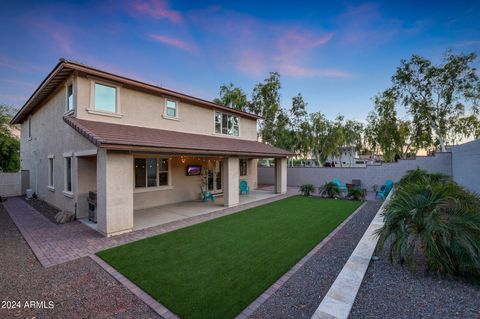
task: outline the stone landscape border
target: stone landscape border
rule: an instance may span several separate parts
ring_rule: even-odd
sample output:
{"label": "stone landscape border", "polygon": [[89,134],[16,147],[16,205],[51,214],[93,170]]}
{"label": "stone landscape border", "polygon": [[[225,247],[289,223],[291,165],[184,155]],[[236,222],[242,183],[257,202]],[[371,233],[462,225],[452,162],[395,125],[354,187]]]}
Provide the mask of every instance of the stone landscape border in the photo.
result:
{"label": "stone landscape border", "polygon": [[369,265],[372,256],[375,250],[379,238],[375,235],[375,231],[384,225],[382,214],[386,205],[389,201],[393,193],[393,189],[380,208],[366,231],[349,258],[341,271],[313,315],[311,319],[347,319],[349,315],[359,289]]}
{"label": "stone landscape border", "polygon": [[136,296],[161,316],[166,319],[178,319],[179,317],[172,312],[167,308],[149,295],[136,285],[96,255],[88,256],[93,260],[108,273],[115,279]]}

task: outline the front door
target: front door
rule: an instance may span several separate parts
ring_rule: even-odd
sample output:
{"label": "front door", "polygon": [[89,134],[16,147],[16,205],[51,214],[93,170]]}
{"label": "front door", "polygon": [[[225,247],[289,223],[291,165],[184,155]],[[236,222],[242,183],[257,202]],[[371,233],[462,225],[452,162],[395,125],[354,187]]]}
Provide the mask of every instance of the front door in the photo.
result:
{"label": "front door", "polygon": [[220,160],[215,160],[210,163],[209,162],[208,177],[208,190],[214,193],[221,193],[223,192],[222,185],[222,161]]}

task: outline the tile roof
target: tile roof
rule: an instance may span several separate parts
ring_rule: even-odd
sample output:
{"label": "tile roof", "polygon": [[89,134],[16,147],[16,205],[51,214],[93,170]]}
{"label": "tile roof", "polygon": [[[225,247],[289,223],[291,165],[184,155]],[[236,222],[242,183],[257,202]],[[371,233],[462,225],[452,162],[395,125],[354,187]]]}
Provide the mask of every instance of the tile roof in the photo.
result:
{"label": "tile roof", "polygon": [[255,141],[244,140],[236,138],[230,138],[189,133],[127,125],[85,120],[67,116],[62,117],[65,122],[98,147],[103,147],[108,149],[142,151],[152,151],[176,154],[226,155],[250,156],[265,157],[284,157],[294,155],[291,152]]}

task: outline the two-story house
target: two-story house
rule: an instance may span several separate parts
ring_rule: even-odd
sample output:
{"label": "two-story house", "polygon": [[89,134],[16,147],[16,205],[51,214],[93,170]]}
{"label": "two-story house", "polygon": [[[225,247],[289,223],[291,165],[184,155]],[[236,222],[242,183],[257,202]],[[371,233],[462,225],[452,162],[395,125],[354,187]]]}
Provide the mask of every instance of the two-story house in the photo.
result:
{"label": "two-story house", "polygon": [[[209,192],[223,194],[223,206],[231,207],[239,204],[239,180],[246,180],[251,188],[257,187],[257,158],[276,158],[276,179],[275,192],[285,194],[288,152],[257,141],[257,124],[258,116],[223,106],[188,95],[131,79],[67,60],[61,59],[13,119],[12,123],[21,124],[21,170],[29,170],[30,186],[39,198],[63,210],[74,212],[79,219],[87,216],[89,208],[87,198],[92,191],[96,192],[97,230],[108,236],[131,231],[136,210],[199,199],[202,179],[206,178]],[[200,169],[208,175],[203,177],[197,174]]]}

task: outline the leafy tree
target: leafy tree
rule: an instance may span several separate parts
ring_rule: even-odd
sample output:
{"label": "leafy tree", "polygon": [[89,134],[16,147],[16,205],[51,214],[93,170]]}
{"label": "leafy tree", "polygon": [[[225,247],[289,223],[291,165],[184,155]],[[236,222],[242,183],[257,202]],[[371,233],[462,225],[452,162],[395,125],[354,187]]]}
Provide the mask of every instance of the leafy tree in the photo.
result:
{"label": "leafy tree", "polygon": [[280,93],[279,91],[281,87],[280,76],[277,72],[270,72],[269,77],[265,79],[263,83],[257,83],[252,94],[252,100],[249,106],[250,111],[255,114],[263,117],[263,120],[259,121],[259,134],[263,142],[272,144],[274,137],[275,120],[277,119],[277,116],[280,109]]}
{"label": "leafy tree", "polygon": [[358,151],[362,150],[363,141],[362,134],[364,130],[363,124],[357,121],[353,120],[347,120],[343,126],[344,147],[348,149],[349,154],[352,156]]}
{"label": "leafy tree", "polygon": [[337,121],[333,122],[328,120],[322,113],[317,112],[310,115],[309,135],[311,135],[310,148],[320,166],[324,162],[329,155],[338,156],[338,149],[343,143],[343,133],[340,118],[337,118]]}
{"label": "leafy tree", "polygon": [[0,104],[0,171],[17,171],[20,166],[20,158],[19,154],[20,144],[19,140],[14,136],[12,134],[9,127],[9,123],[13,117],[14,111],[14,107],[3,104]]}
{"label": "leafy tree", "polygon": [[235,87],[233,83],[229,83],[228,85],[223,84],[220,88],[219,97],[213,100],[215,103],[230,107],[238,110],[245,111],[247,110],[249,102],[247,96],[241,88]]}
{"label": "leafy tree", "polygon": [[293,151],[294,145],[294,133],[291,129],[291,123],[288,114],[284,109],[280,109],[277,113],[276,119],[274,123],[275,133],[272,137],[271,144],[277,147]]}
{"label": "leafy tree", "polygon": [[289,113],[290,118],[290,122],[292,134],[292,151],[294,151],[297,156],[304,155],[308,154],[310,150],[311,139],[309,133],[308,113],[306,110],[307,103],[304,101],[303,97],[300,93],[292,98],[292,106]]}
{"label": "leafy tree", "polygon": [[[412,126],[410,121],[406,121],[399,119],[396,111],[397,99],[397,93],[393,90],[389,89],[374,97],[374,110],[370,112],[367,118],[368,123],[364,132],[366,143],[376,152],[381,151],[385,161],[393,161],[396,154],[405,159],[407,154],[414,150],[417,144],[414,135]],[[418,140],[429,138],[427,137],[417,137]],[[421,145],[420,141],[418,144]]]}
{"label": "leafy tree", "polygon": [[[331,122],[330,128],[330,132],[329,137],[332,143],[330,151],[327,155],[334,157],[340,158],[343,152],[343,148],[342,148],[345,144],[345,139],[344,120],[344,116],[338,115],[335,121]],[[343,161],[340,160],[340,165],[343,166]]]}
{"label": "leafy tree", "polygon": [[[448,50],[441,64],[435,65],[429,60],[418,55],[413,55],[408,61],[403,59],[392,79],[393,83],[392,89],[397,93],[400,100],[412,117],[412,124],[414,128],[414,137],[416,145],[423,148],[431,147],[437,141],[442,151],[446,150],[446,143],[455,141],[460,135],[471,136],[473,132],[467,132],[460,127],[464,122],[465,113],[470,109],[475,110],[477,105],[479,80],[475,69],[472,65],[476,59],[476,53],[456,55]],[[469,119],[474,126],[478,124],[478,116]]]}

